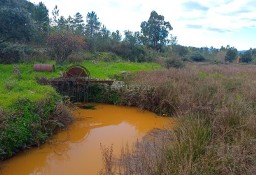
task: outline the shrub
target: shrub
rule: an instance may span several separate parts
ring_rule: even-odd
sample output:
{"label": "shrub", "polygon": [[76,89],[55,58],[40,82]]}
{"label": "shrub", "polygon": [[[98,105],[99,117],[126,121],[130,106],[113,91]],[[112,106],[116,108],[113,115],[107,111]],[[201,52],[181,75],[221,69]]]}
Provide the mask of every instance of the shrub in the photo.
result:
{"label": "shrub", "polygon": [[82,37],[75,35],[69,32],[64,32],[64,31],[62,32],[58,32],[50,33],[48,37],[47,43],[48,43],[50,55],[54,56],[54,57],[56,60],[57,64],[58,64],[62,65],[73,52],[81,48],[85,45],[85,43]]}
{"label": "shrub", "polygon": [[128,61],[135,62],[146,62],[153,61],[157,54],[156,53],[158,52],[151,50],[153,49],[149,49],[144,46],[140,45],[134,45],[132,46],[128,44],[123,42],[124,43],[122,43],[118,45],[114,45],[114,46],[110,48],[111,52],[112,52],[123,58]]}
{"label": "shrub", "polygon": [[86,61],[86,55],[85,57],[84,52],[83,53],[82,51],[73,53],[69,56],[68,57],[68,61],[71,63],[80,63],[84,61],[85,59]]}
{"label": "shrub", "polygon": [[228,47],[225,57],[225,61],[228,62],[232,62],[236,59],[238,52],[236,48],[232,47],[230,47],[229,49]]}
{"label": "shrub", "polygon": [[205,58],[199,53],[194,53],[190,56],[191,60],[198,62],[206,61],[205,60]]}
{"label": "shrub", "polygon": [[112,88],[108,85],[101,84],[103,85],[93,84],[95,85],[90,85],[90,89],[89,96],[88,98],[90,102],[105,103],[116,104],[120,104],[121,102],[121,97],[119,92],[111,89]]}
{"label": "shrub", "polygon": [[19,44],[7,43],[1,43],[0,46],[0,63],[5,64],[9,64],[21,62],[23,59],[31,56],[35,54],[36,52],[34,49],[26,45]]}
{"label": "shrub", "polygon": [[249,51],[244,51],[246,52],[242,53],[240,59],[241,57],[241,62],[243,62],[248,63],[252,61],[252,51],[251,50],[247,50]]}
{"label": "shrub", "polygon": [[168,69],[172,67],[177,68],[183,68],[185,66],[184,63],[180,58],[176,57],[170,57],[172,58],[167,58],[165,61],[165,65]]}

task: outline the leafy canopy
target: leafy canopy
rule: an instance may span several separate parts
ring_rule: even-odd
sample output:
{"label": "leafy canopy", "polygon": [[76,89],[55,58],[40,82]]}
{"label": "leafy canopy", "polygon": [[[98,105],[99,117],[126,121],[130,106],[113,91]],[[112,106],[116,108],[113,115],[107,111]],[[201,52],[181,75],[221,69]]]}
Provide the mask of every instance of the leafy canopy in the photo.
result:
{"label": "leafy canopy", "polygon": [[86,20],[87,25],[86,23],[86,28],[85,26],[87,36],[92,38],[95,34],[99,32],[101,25],[100,21],[99,23],[99,18],[98,18],[96,13],[93,10],[91,13],[90,11],[87,15]]}
{"label": "leafy canopy", "polygon": [[164,20],[164,16],[160,15],[155,11],[152,11],[148,20],[141,23],[141,31],[143,35],[143,43],[148,46],[156,50],[161,50],[163,46],[170,42],[169,38],[168,40],[169,31],[171,31],[173,29],[169,22],[167,22]]}

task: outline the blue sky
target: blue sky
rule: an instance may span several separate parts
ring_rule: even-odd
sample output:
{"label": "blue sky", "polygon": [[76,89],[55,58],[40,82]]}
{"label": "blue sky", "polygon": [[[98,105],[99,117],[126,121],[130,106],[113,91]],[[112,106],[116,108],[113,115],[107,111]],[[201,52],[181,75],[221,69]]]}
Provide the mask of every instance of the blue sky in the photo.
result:
{"label": "blue sky", "polygon": [[148,20],[151,11],[154,10],[159,14],[163,15],[166,21],[169,21],[173,28],[172,34],[178,38],[178,44],[189,46],[202,47],[210,47],[212,46],[217,48],[228,45],[233,46],[241,50],[247,50],[250,48],[256,48],[256,0],[204,0],[198,1],[194,0],[71,0],[31,0],[29,1],[37,3],[41,1],[47,6],[50,12],[51,12],[56,4],[60,10],[60,14],[66,17],[69,15],[73,16],[76,12],[80,12],[85,18],[88,12],[95,11],[99,18],[100,22],[106,26],[110,31],[120,30],[121,32],[125,30],[140,31],[140,22]]}

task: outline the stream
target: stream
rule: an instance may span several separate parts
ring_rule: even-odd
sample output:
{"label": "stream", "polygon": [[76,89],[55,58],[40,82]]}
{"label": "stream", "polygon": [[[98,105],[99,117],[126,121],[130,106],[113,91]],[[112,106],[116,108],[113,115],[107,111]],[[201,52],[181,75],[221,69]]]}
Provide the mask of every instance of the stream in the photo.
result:
{"label": "stream", "polygon": [[155,128],[171,128],[175,123],[174,119],[168,118],[160,117],[153,113],[135,108],[101,104],[94,104],[96,109],[85,109],[79,108],[73,112],[75,119],[73,123],[65,130],[59,132],[43,145],[37,148],[33,148],[18,154],[12,158],[3,162],[1,166],[0,175],[60,175],[95,175],[102,168],[103,164],[102,158],[101,145],[105,146],[109,146],[113,145],[114,155],[119,156],[122,146],[131,145],[144,136],[151,130]]}

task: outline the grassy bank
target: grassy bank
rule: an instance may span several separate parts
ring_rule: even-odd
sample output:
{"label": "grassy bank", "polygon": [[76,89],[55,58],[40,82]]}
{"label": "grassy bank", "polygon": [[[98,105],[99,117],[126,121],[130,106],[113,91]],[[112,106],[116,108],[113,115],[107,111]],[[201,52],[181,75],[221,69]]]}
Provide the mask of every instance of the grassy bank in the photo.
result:
{"label": "grassy bank", "polygon": [[[46,72],[33,72],[33,64],[18,64],[16,65],[0,65],[1,74],[0,75],[0,153],[0,160],[10,157],[21,150],[28,148],[35,145],[39,145],[45,141],[58,128],[65,127],[70,121],[70,116],[67,109],[65,107],[61,102],[61,98],[51,86],[42,86],[36,83],[36,77],[44,77],[51,78],[60,76],[66,69],[70,65],[65,65],[61,67],[56,66],[56,71],[52,73]],[[100,62],[84,61],[81,65],[85,66],[90,71],[93,78],[110,78],[124,71],[127,72],[133,72],[145,70],[160,69],[159,65],[151,63],[146,63],[142,64],[123,62],[116,63],[110,62]]]}
{"label": "grassy bank", "polygon": [[49,73],[36,73],[32,71],[32,65],[19,64],[21,65],[0,65],[1,74],[0,77],[0,146],[0,160],[10,157],[21,150],[26,149],[32,146],[39,145],[45,141],[56,129],[65,126],[70,120],[70,116],[66,108],[61,102],[61,98],[51,86],[41,86],[36,83],[35,77],[44,75],[49,77],[54,76]]}
{"label": "grassy bank", "polygon": [[35,102],[42,99],[46,97],[47,98],[51,96],[56,95],[54,89],[48,86],[44,86],[44,87],[37,84],[35,80],[35,77],[40,76],[48,76],[48,77],[52,76],[51,73],[37,73],[33,72],[32,67],[33,69],[32,65],[26,65],[20,64],[22,65],[17,65],[17,68],[14,67],[14,65],[0,65],[1,74],[0,77],[0,94],[1,92],[0,101],[0,108],[6,109],[10,109],[10,106],[15,103],[18,99],[24,99],[26,98],[30,100]]}
{"label": "grassy bank", "polygon": [[[120,104],[135,106],[153,111],[162,115],[166,115],[175,116],[180,118],[179,126],[175,130],[169,132],[169,139],[165,139],[160,151],[159,154],[151,154],[156,151],[148,144],[144,144],[143,151],[124,151],[121,158],[117,165],[122,174],[230,174],[255,174],[256,161],[256,107],[255,103],[256,99],[256,67],[248,65],[190,65],[183,69],[172,69],[163,71],[145,72],[137,73],[126,81],[131,85],[136,85],[136,88],[124,88],[120,93]],[[110,169],[115,167],[107,162],[105,170],[107,170],[106,174],[111,174]],[[105,160],[114,160],[106,158]]]}

